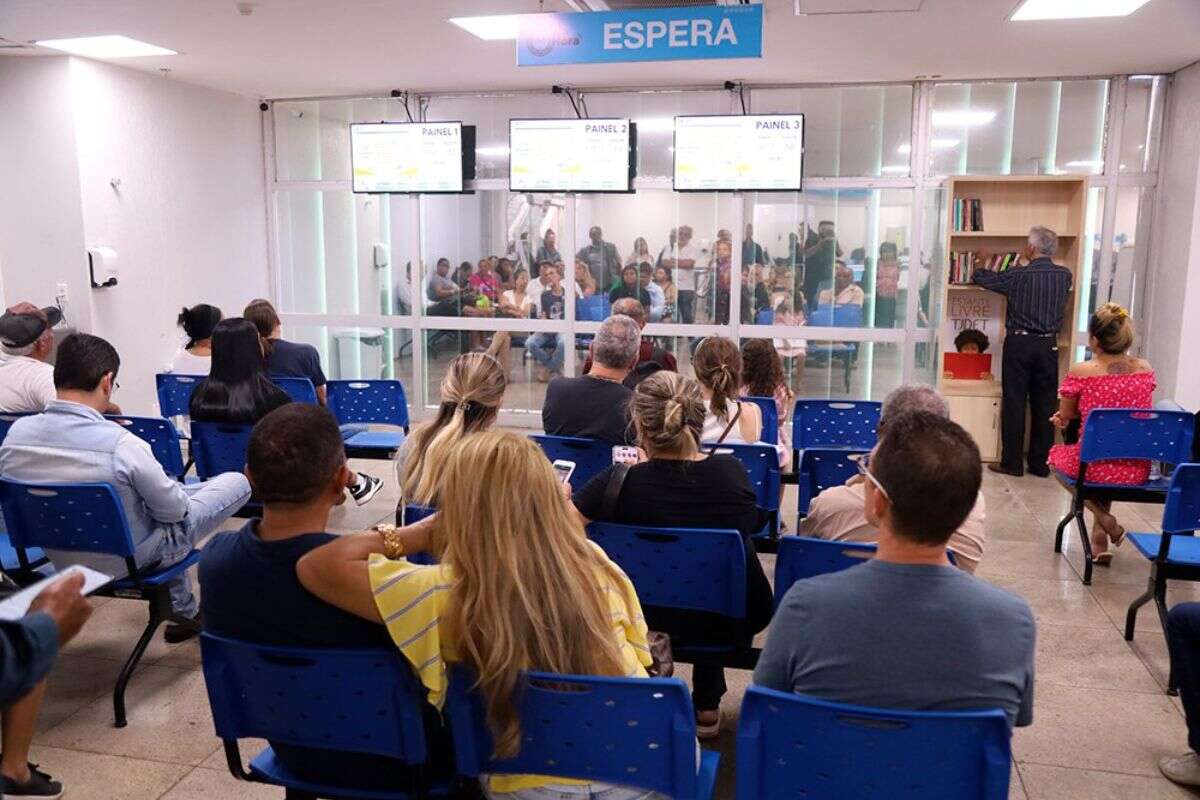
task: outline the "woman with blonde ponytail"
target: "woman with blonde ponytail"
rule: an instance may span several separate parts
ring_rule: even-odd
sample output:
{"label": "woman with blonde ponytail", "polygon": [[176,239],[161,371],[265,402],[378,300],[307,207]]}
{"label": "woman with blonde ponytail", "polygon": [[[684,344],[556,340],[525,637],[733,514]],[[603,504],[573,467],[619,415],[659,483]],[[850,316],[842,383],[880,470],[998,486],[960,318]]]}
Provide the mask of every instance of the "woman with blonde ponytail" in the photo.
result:
{"label": "woman with blonde ponytail", "polygon": [[[633,466],[614,465],[588,482],[572,499],[584,519],[657,527],[735,529],[742,535],[747,569],[747,619],[743,626],[733,626],[727,618],[704,612],[681,612],[671,609],[646,607],[646,616],[651,629],[668,633],[674,643],[693,645],[749,645],[754,634],[768,626],[773,608],[771,590],[750,537],[767,523],[767,515],[756,506],[756,497],[741,461],[728,454],[708,455],[699,447],[707,410],[698,382],[674,372],[660,371],[643,380],[635,390],[631,410],[638,443],[648,460]],[[715,737],[720,731],[720,700],[727,689],[722,668],[697,664],[693,669],[693,699],[697,714],[697,733],[702,738]],[[615,501],[609,500],[610,486],[616,490]]]}
{"label": "woman with blonde ponytail", "polygon": [[[1081,419],[1080,442],[1087,424],[1088,415],[1094,408],[1150,408],[1156,383],[1153,370],[1149,362],[1128,353],[1134,342],[1134,330],[1128,312],[1117,303],[1108,303],[1095,311],[1088,323],[1088,347],[1092,354],[1092,359],[1073,365],[1059,388],[1060,408],[1050,419],[1060,430],[1077,418]],[[1108,567],[1113,557],[1108,545],[1120,546],[1126,532],[1110,511],[1111,503],[1088,500],[1086,506],[1093,511],[1095,522],[1090,536],[1094,562]],[[1144,460],[1125,459],[1092,463],[1087,469],[1088,482],[1116,484],[1142,484],[1149,479],[1150,463]],[[1079,471],[1080,443],[1052,446],[1047,462],[1061,478],[1064,474],[1070,481],[1070,489]]]}
{"label": "woman with blonde ponytail", "polygon": [[[642,610],[630,581],[585,534],[583,524],[563,495],[551,465],[534,442],[517,434],[493,431],[468,435],[444,451],[437,520],[383,533],[371,532],[346,536],[310,552],[298,562],[297,573],[305,588],[325,601],[373,622],[382,622],[425,686],[431,703],[440,708],[446,695],[446,662],[464,664],[475,674],[485,702],[498,757],[514,756],[521,748],[521,727],[512,695],[525,669],[570,674],[644,677],[651,662]],[[542,776],[494,776],[485,783],[491,798],[536,798],[562,795],[638,800],[661,797],[644,791]],[[404,553],[431,550],[441,556],[439,566],[419,566],[404,560]]]}

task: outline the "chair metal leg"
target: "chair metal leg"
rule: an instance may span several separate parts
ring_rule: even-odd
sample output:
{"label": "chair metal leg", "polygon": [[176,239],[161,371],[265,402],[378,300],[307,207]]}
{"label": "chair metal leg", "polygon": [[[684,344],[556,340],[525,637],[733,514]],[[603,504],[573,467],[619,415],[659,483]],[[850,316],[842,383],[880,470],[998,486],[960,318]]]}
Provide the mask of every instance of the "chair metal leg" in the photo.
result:
{"label": "chair metal leg", "polygon": [[157,598],[150,603],[149,619],[146,627],[121,671],[114,689],[113,696],[115,727],[120,728],[126,727],[127,723],[125,700],[125,693],[128,682],[159,627],[166,618],[161,603],[165,602],[169,609],[169,597],[163,589],[163,597]]}
{"label": "chair metal leg", "polygon": [[1150,578],[1148,580],[1148,587],[1146,591],[1132,602],[1127,611],[1124,637],[1126,641],[1133,641],[1134,637],[1137,613],[1143,605],[1152,600],[1156,599],[1155,583],[1156,579],[1154,566],[1152,565]]}
{"label": "chair metal leg", "polygon": [[285,800],[319,800],[318,796],[316,795],[291,788],[285,788]]}
{"label": "chair metal leg", "polygon": [[1082,581],[1083,585],[1091,585],[1093,566],[1093,556],[1088,533],[1085,522],[1082,507],[1074,513],[1084,552],[1085,559],[1084,564],[1084,573]]}
{"label": "chair metal leg", "polygon": [[1068,512],[1059,522],[1055,533],[1054,552],[1058,553],[1062,553],[1062,548],[1064,533],[1067,526],[1074,517],[1074,512]]}

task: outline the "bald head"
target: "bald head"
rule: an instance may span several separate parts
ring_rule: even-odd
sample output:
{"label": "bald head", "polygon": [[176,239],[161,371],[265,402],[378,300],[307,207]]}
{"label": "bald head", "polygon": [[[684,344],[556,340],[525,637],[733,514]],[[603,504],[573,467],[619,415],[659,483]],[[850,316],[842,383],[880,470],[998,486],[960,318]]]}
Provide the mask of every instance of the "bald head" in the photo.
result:
{"label": "bald head", "polygon": [[635,298],[627,297],[618,300],[612,305],[611,312],[614,315],[624,315],[629,317],[635,321],[639,328],[644,328],[646,324],[646,312],[641,302]]}

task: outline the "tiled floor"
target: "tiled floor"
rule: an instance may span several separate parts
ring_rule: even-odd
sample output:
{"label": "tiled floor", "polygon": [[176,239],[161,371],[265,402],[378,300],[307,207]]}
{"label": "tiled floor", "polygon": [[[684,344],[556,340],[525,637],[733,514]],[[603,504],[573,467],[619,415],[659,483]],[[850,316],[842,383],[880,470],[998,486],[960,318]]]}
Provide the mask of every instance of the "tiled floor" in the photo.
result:
{"label": "tiled floor", "polygon": [[[1033,608],[1039,625],[1035,723],[1016,732],[1013,744],[1015,763],[1010,797],[1032,800],[1078,798],[1186,798],[1195,796],[1158,777],[1157,758],[1186,750],[1185,726],[1178,702],[1164,694],[1167,666],[1165,644],[1152,608],[1143,609],[1135,643],[1125,643],[1121,633],[1126,605],[1142,591],[1148,567],[1128,545],[1117,552],[1112,569],[1097,569],[1092,588],[1079,583],[1080,543],[1072,537],[1062,557],[1052,553],[1053,528],[1066,502],[1066,493],[1050,480],[1002,478],[985,472],[989,541],[978,576],[1025,596]],[[67,785],[66,797],[88,800],[210,800],[214,798],[282,798],[282,791],[236,782],[228,774],[212,728],[195,641],[172,646],[156,640],[129,686],[130,724],[123,730],[113,729],[110,694],[114,678],[144,623],[143,605],[130,601],[102,599],[83,633],[67,646],[51,678],[32,758]],[[338,532],[359,529],[389,517],[397,497],[388,464],[361,461],[354,466],[389,478],[389,485],[366,509],[347,505],[336,510],[332,525]],[[717,797],[733,798],[736,713],[750,673],[731,671],[724,706],[726,729],[715,745],[724,755]],[[1129,529],[1153,530],[1160,507],[1119,507],[1118,516]],[[1173,600],[1200,599],[1200,590],[1185,586],[1173,593]]]}

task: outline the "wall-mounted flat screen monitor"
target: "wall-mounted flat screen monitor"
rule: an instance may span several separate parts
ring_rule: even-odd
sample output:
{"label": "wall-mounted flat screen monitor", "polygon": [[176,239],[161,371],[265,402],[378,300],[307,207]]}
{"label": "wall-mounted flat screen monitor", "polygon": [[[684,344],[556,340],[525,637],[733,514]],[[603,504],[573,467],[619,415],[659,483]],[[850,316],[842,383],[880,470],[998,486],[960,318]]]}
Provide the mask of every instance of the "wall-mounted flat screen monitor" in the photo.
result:
{"label": "wall-mounted flat screen monitor", "polygon": [[630,192],[636,171],[636,126],[627,119],[510,119],[509,169],[510,190],[516,192]]}
{"label": "wall-mounted flat screen monitor", "polygon": [[350,126],[351,144],[352,188],[354,193],[460,193],[464,191],[464,180],[474,178],[474,129],[468,130],[458,121],[437,122],[387,123],[355,123]]}
{"label": "wall-mounted flat screen monitor", "polygon": [[804,114],[769,114],[734,116],[675,116],[673,185],[677,191],[800,191],[802,187],[804,140]]}

